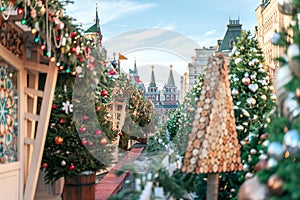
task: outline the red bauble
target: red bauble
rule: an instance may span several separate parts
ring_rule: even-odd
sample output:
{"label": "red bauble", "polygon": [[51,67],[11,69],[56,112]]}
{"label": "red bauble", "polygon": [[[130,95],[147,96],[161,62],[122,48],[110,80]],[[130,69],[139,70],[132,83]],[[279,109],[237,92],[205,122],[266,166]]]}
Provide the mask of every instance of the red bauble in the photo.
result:
{"label": "red bauble", "polygon": [[84,139],[81,141],[82,145],[86,145],[87,141]]}
{"label": "red bauble", "polygon": [[117,134],[120,136],[122,136],[122,132],[121,131]]}
{"label": "red bauble", "polygon": [[65,124],[66,123],[66,119],[64,118],[60,118],[59,124],[60,123],[61,124]]}
{"label": "red bauble", "polygon": [[100,111],[101,109],[100,105],[99,107],[98,105],[96,108],[97,111]]}
{"label": "red bauble", "polygon": [[75,32],[71,32],[70,35],[71,38],[73,38],[78,34]]}
{"label": "red bauble", "polygon": [[95,131],[96,136],[97,135],[98,135],[102,134],[102,131],[98,129]]}
{"label": "red bauble", "polygon": [[76,52],[76,48],[74,47],[73,46],[70,50],[71,53],[75,53]]}
{"label": "red bauble", "polygon": [[75,167],[72,163],[69,167],[69,170],[72,171],[76,168]]}
{"label": "red bauble", "polygon": [[92,146],[93,144],[93,142],[89,142],[88,145],[88,146]]}
{"label": "red bauble", "polygon": [[55,139],[55,144],[59,145],[63,143],[64,139],[61,137],[60,136],[56,136]]}
{"label": "red bauble", "polygon": [[108,92],[107,90],[103,90],[102,89],[101,94],[102,97],[107,96]]}
{"label": "red bauble", "polygon": [[57,107],[54,103],[52,106],[52,109],[56,109]]}
{"label": "red bauble", "polygon": [[83,115],[82,118],[82,120],[86,121],[87,119],[88,121],[88,116],[87,115]]}
{"label": "red bauble", "polygon": [[43,168],[47,168],[48,166],[48,162],[47,164],[46,162],[42,164],[42,166]]}

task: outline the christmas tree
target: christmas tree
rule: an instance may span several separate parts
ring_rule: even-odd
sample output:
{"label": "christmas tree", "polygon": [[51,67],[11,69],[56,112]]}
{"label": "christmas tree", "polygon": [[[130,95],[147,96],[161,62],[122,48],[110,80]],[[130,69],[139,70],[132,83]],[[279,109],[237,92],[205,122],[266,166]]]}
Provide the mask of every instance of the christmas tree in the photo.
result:
{"label": "christmas tree", "polygon": [[240,184],[247,178],[252,177],[255,172],[255,166],[264,155],[262,141],[266,139],[265,129],[267,126],[269,120],[268,116],[274,105],[273,101],[275,96],[271,94],[273,89],[267,72],[263,64],[264,60],[263,54],[255,37],[251,36],[250,31],[242,31],[242,35],[235,44],[230,57],[229,64],[231,69],[230,74],[231,87],[233,99],[236,122],[236,127],[238,132],[238,136],[241,147],[241,154],[243,165],[243,171],[238,173],[238,177],[234,174],[230,174],[229,177],[223,177],[225,181],[226,185],[224,186],[230,190],[234,190],[233,196],[235,196]]}
{"label": "christmas tree", "polygon": [[[278,1],[279,11],[283,13],[291,16],[290,25],[285,29],[279,32],[275,32],[272,40],[273,44],[283,47],[285,50],[285,56],[276,59],[280,62],[280,68],[276,76],[275,83],[275,91],[278,98],[277,104],[278,104],[277,110],[272,117],[272,121],[267,131],[268,139],[265,143],[267,147],[267,152],[268,158],[264,167],[265,168],[258,173],[259,180],[266,185],[260,187],[266,187],[263,194],[267,198],[274,200],[300,199],[300,183],[299,176],[300,164],[299,160],[300,156],[300,137],[299,133],[300,129],[300,109],[299,105],[300,95],[300,55],[299,51],[300,39],[299,23],[300,1],[298,0],[292,1]],[[253,188],[253,185],[245,183],[245,188],[251,192]],[[241,198],[245,196],[245,193],[240,193]]]}
{"label": "christmas tree", "polygon": [[59,178],[64,177],[66,181],[84,171],[91,171],[95,172],[112,164],[117,161],[111,159],[110,155],[114,148],[111,143],[117,136],[117,131],[113,129],[112,122],[107,118],[108,112],[106,104],[111,97],[108,93],[98,95],[94,92],[96,88],[101,90],[110,91],[114,84],[113,80],[107,69],[103,64],[103,60],[97,50],[99,46],[96,44],[94,47],[89,45],[88,54],[88,68],[82,68],[80,75],[76,77],[68,73],[61,73],[58,79],[50,120],[44,151],[42,162],[42,166],[46,173],[45,182],[53,182]]}

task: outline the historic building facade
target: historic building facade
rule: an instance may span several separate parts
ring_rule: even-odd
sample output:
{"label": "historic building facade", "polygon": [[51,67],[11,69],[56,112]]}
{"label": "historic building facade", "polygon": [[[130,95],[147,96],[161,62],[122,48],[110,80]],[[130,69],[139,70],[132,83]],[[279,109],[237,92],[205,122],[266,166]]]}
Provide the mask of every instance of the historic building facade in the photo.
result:
{"label": "historic building facade", "polygon": [[235,42],[237,42],[238,37],[242,36],[241,35],[242,29],[242,24],[241,24],[239,19],[236,20],[234,19],[229,18],[229,22],[227,25],[227,29],[223,39],[217,41],[217,52],[222,53],[226,56],[228,57],[230,52],[231,52]]}
{"label": "historic building facade", "polygon": [[271,39],[276,31],[280,31],[283,28],[289,25],[291,20],[290,16],[280,13],[278,8],[278,4],[276,0],[262,0],[261,4],[257,7],[256,12],[257,26],[255,30],[255,34],[261,47],[264,54],[265,60],[265,64],[268,68],[270,74],[270,78],[273,80],[279,65],[274,59],[275,58],[283,55],[284,51],[283,49],[279,47],[272,44]]}
{"label": "historic building facade", "polygon": [[203,47],[204,48],[195,49],[196,55],[195,57],[192,57],[192,62],[188,64],[187,69],[187,70],[181,78],[181,89],[183,96],[184,97],[188,91],[190,91],[193,86],[197,83],[199,74],[201,74],[207,65],[208,61],[208,58],[213,55],[212,54],[217,52],[223,54],[228,57],[233,47],[234,42],[236,42],[237,38],[241,36],[242,28],[242,24],[240,24],[240,20],[239,19],[235,20],[229,19],[229,23],[227,25],[227,29],[223,39],[217,41],[217,46]]}
{"label": "historic building facade", "polygon": [[[187,69],[187,78],[188,84],[187,82],[188,88],[187,86],[188,91],[192,88],[195,83],[197,83],[199,74],[201,74],[202,73],[204,68],[206,67],[208,62],[208,58],[217,50],[215,46],[211,46],[209,47],[205,47],[197,49],[195,49],[195,53],[196,53],[195,57],[192,57],[192,62],[188,64]],[[183,90],[185,88],[182,88],[182,92]]]}
{"label": "historic building facade", "polygon": [[145,91],[145,96],[151,100],[158,114],[159,118],[160,121],[164,121],[167,117],[169,113],[177,108],[179,104],[179,93],[175,84],[173,75],[172,66],[171,64],[170,69],[169,76],[167,82],[163,87],[161,91],[156,84],[154,72],[154,66],[152,66],[152,70],[151,75],[150,82],[146,92]]}

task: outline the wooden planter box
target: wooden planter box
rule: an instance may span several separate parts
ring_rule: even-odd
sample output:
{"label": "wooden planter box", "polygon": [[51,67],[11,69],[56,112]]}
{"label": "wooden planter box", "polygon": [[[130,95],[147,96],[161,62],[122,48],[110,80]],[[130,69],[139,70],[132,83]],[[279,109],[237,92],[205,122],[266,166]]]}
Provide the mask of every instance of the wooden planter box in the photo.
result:
{"label": "wooden planter box", "polygon": [[65,182],[64,187],[62,198],[64,200],[95,200],[95,188],[96,174],[95,172],[87,171],[88,172],[84,172],[77,176]]}

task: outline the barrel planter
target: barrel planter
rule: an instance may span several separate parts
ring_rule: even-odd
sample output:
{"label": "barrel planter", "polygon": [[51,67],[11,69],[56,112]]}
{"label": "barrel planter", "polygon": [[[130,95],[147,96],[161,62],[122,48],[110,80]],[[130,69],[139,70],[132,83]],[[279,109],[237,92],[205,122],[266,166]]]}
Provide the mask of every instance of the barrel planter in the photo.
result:
{"label": "barrel planter", "polygon": [[94,200],[95,198],[95,190],[96,172],[87,171],[81,173],[77,176],[65,181],[63,193],[62,198],[64,200]]}

